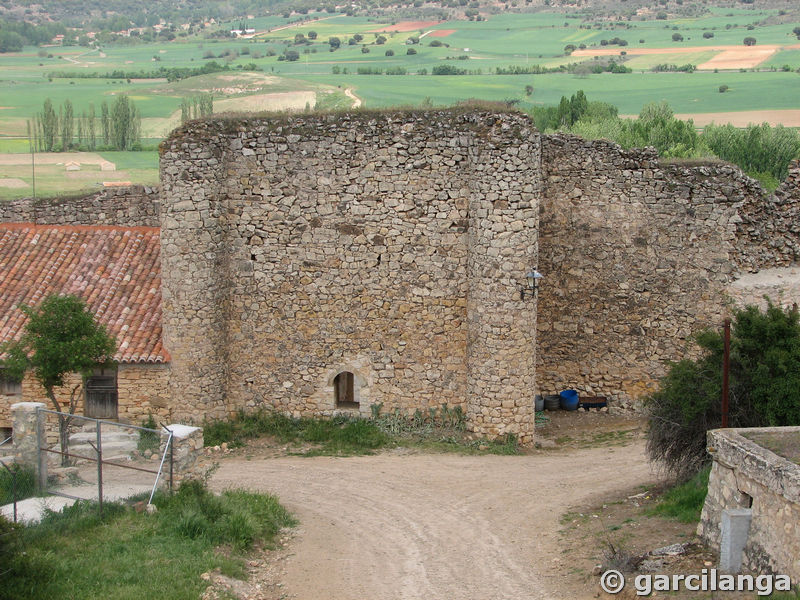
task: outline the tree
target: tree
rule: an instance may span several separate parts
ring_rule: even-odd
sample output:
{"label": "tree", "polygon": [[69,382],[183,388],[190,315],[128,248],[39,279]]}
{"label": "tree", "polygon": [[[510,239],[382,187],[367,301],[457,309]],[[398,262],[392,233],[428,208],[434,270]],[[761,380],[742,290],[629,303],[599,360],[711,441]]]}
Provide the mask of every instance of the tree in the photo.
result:
{"label": "tree", "polygon": [[140,123],[141,119],[138,111],[133,102],[124,94],[117,97],[111,109],[110,120],[110,136],[112,144],[116,150],[131,150],[133,146],[139,142],[140,132]]}
{"label": "tree", "polygon": [[[800,424],[800,315],[796,309],[782,309],[769,302],[765,312],[751,305],[734,313],[731,341],[729,424],[734,427],[793,425]],[[721,426],[721,406],[723,339],[718,331],[707,331],[697,335],[697,342],[704,353],[698,360],[683,360],[671,366],[668,373],[660,382],[659,389],[646,400],[649,419],[647,448],[651,458],[662,463],[668,470],[681,477],[690,477],[709,461],[705,448],[707,430]]]}
{"label": "tree", "polygon": [[19,52],[22,50],[25,40],[21,35],[15,32],[6,30],[0,30],[0,53],[13,52]]}
{"label": "tree", "polygon": [[317,32],[313,30],[311,30],[310,32],[309,30],[307,37],[311,40],[316,40],[318,36]]}
{"label": "tree", "polygon": [[89,149],[94,150],[96,146],[96,120],[94,104],[89,102],[89,107],[87,119],[87,123],[88,131],[87,133],[88,137]]}
{"label": "tree", "polygon": [[752,46],[756,45],[756,38],[749,36],[744,38],[743,43],[746,46]]}
{"label": "tree", "polygon": [[101,126],[104,146],[109,146],[110,142],[110,130],[111,132],[109,111],[107,102],[104,99],[101,105]]}
{"label": "tree", "polygon": [[[9,377],[20,381],[26,372],[31,372],[44,389],[47,397],[58,413],[69,413],[59,415],[59,434],[62,453],[68,453],[68,429],[76,409],[82,384],[75,385],[70,392],[68,406],[61,406],[54,389],[65,386],[67,374],[77,373],[88,377],[96,367],[110,365],[116,346],[114,338],[109,335],[104,327],[96,322],[83,301],[75,296],[51,295],[44,299],[38,307],[20,306],[20,310],[28,317],[22,337],[18,341],[7,343],[2,347],[7,356],[1,363]],[[68,456],[62,455],[62,465],[68,464]]]}
{"label": "tree", "polygon": [[53,151],[57,134],[58,126],[58,119],[51,101],[48,97],[44,102],[43,111],[40,116],[41,131],[44,151],[49,152]]}
{"label": "tree", "polygon": [[337,49],[341,46],[341,42],[340,38],[336,37],[331,37],[328,42],[330,46],[331,49]]}
{"label": "tree", "polygon": [[681,34],[677,33],[673,33],[672,36],[672,40],[677,42],[685,40]]}
{"label": "tree", "polygon": [[68,151],[71,145],[74,131],[74,113],[71,101],[67,99],[63,104],[63,111],[61,121],[61,132],[62,144],[61,148],[62,152]]}

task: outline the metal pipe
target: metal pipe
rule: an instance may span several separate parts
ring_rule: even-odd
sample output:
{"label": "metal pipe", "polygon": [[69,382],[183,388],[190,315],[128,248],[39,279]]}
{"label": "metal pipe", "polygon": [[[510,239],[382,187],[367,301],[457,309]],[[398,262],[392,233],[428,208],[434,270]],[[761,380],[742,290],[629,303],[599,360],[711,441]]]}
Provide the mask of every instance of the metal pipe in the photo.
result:
{"label": "metal pipe", "polygon": [[729,408],[729,382],[730,360],[730,332],[731,320],[727,317],[724,322],[724,345],[723,368],[722,397],[722,428],[728,428]]}
{"label": "metal pipe", "polygon": [[98,488],[99,510],[100,515],[102,518],[103,510],[103,473],[102,466],[103,462],[102,457],[102,448],[101,421],[98,420],[96,424],[97,426],[96,431],[98,462],[97,460],[98,470]]}
{"label": "metal pipe", "polygon": [[173,436],[172,430],[167,429],[169,432],[169,436],[165,447],[165,451],[161,459],[158,471],[151,493],[148,504],[152,504],[152,502],[162,471],[168,448],[171,448],[171,444]]}

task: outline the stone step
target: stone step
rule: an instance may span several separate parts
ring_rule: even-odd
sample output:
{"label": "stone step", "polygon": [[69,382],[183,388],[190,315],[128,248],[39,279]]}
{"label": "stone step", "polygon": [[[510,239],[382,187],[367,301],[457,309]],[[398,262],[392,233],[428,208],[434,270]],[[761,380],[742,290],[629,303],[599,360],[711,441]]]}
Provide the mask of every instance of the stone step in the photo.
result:
{"label": "stone step", "polygon": [[[130,442],[135,445],[139,439],[138,433],[133,433],[117,431],[101,432],[102,443],[113,442]],[[97,436],[95,432],[80,432],[71,434],[69,438],[71,443],[84,443],[89,442],[96,443]]]}
{"label": "stone step", "polygon": [[[104,458],[109,458],[112,454],[115,455],[125,456],[137,449],[136,443],[111,442],[107,444],[104,442],[102,446],[102,450]],[[93,447],[87,444],[80,444],[74,445],[70,444],[69,453],[90,457],[94,457],[97,455]]]}

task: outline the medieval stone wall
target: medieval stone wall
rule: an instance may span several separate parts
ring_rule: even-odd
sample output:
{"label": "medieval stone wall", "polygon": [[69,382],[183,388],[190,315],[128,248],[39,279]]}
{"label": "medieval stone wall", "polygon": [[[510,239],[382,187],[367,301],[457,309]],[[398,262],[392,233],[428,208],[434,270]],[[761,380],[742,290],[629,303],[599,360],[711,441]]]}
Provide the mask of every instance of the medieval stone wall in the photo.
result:
{"label": "medieval stone wall", "polygon": [[165,341],[172,357],[172,392],[188,406],[201,405],[209,417],[225,416],[235,409],[267,405],[298,415],[337,413],[333,381],[339,373],[352,372],[358,412],[369,415],[372,403],[411,412],[445,404],[463,407],[473,430],[491,436],[512,433],[529,442],[533,425],[535,301],[518,296],[525,273],[535,264],[539,181],[539,137],[525,116],[453,110],[412,113],[374,113],[200,122],[179,129],[162,147],[163,204],[162,223]]}
{"label": "medieval stone wall", "polygon": [[733,166],[722,163],[693,165],[659,161],[653,149],[625,151],[609,141],[588,141],[569,135],[543,136],[542,162],[544,191],[541,204],[539,270],[545,275],[539,296],[538,387],[547,394],[572,387],[585,394],[606,396],[624,406],[654,388],[656,378],[664,373],[666,361],[679,359],[692,351],[691,334],[722,320],[727,304],[726,286],[740,271],[790,264],[796,259],[798,221],[792,222],[800,197],[797,181],[788,180],[775,198],[768,198],[758,183]]}
{"label": "medieval stone wall", "polygon": [[40,224],[80,225],[110,225],[159,227],[160,197],[159,187],[129,186],[131,187],[108,188],[96,193],[79,198],[17,199],[0,203],[0,222],[26,222]]}

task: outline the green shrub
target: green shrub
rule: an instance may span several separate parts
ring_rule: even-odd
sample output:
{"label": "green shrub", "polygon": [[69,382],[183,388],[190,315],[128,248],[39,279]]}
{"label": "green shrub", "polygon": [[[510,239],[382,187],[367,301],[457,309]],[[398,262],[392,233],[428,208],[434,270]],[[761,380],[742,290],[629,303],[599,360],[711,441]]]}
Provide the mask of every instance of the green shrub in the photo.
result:
{"label": "green shrub", "polygon": [[[769,302],[765,312],[753,306],[734,312],[731,342],[729,424],[734,427],[800,425],[800,317],[796,309],[782,309]],[[649,422],[647,448],[651,458],[662,463],[667,469],[682,478],[688,478],[698,472],[708,461],[706,450],[706,431],[721,426],[721,402],[723,347],[722,335],[716,331],[705,331],[696,338],[704,354],[696,360],[684,360],[672,365],[668,373],[660,382],[659,389],[646,400]]]}

